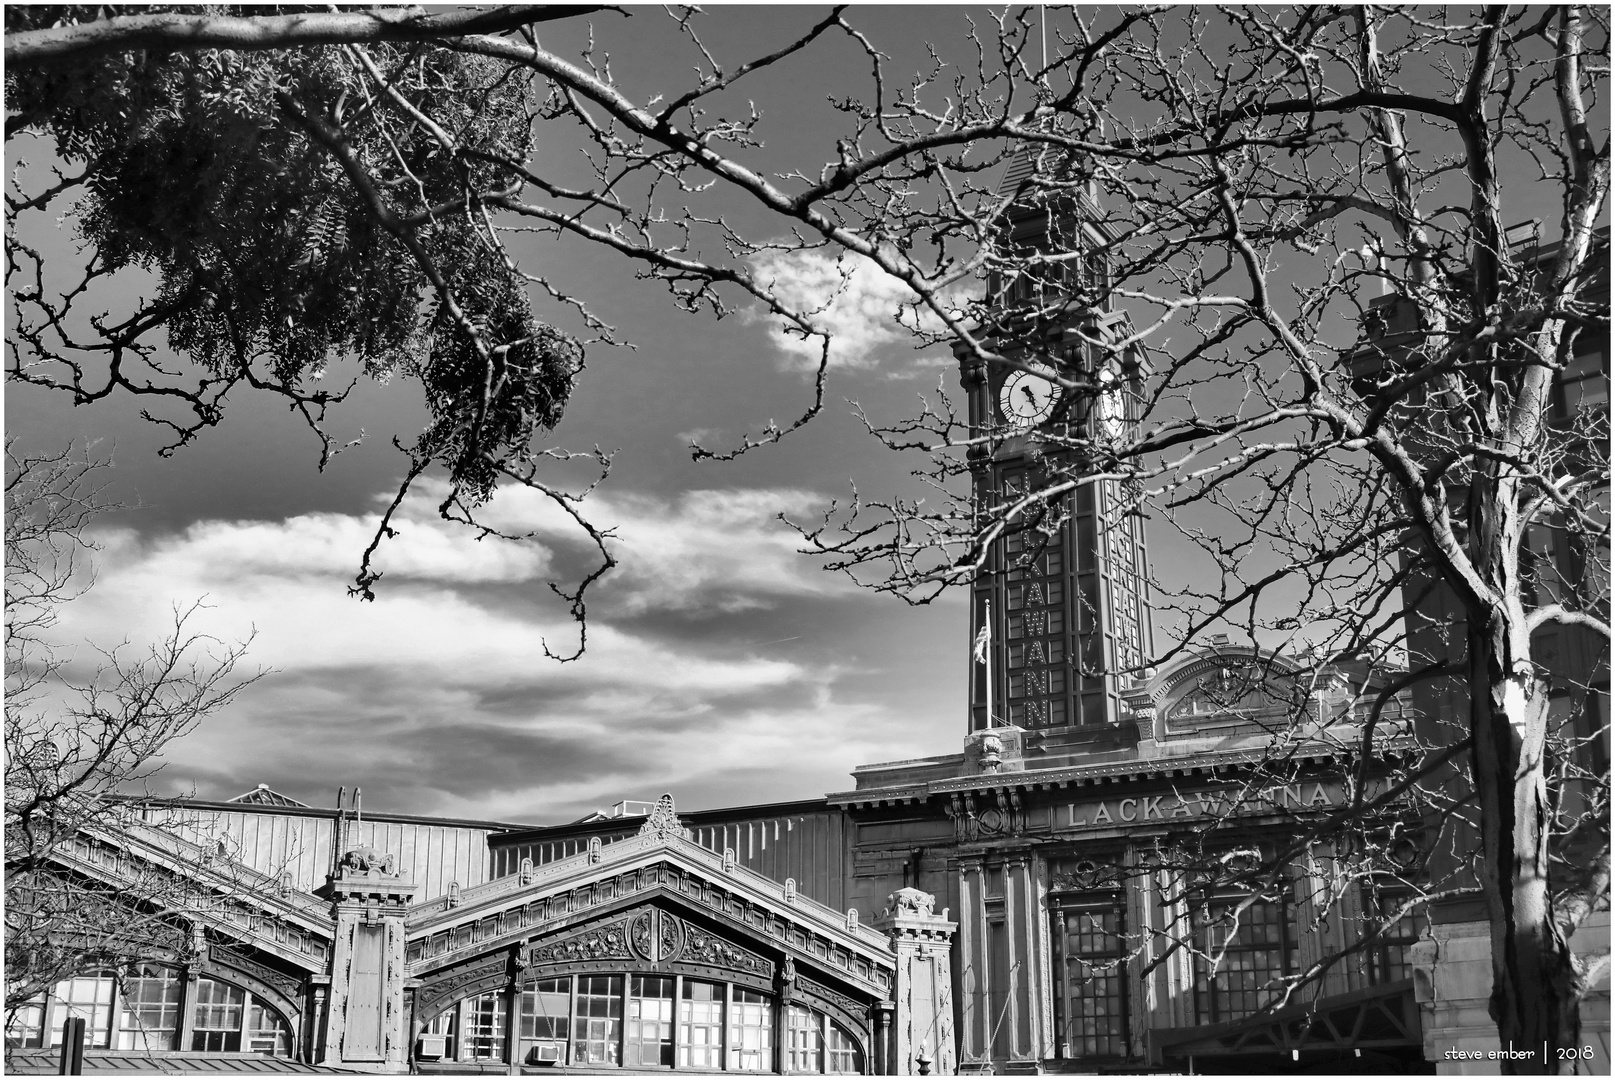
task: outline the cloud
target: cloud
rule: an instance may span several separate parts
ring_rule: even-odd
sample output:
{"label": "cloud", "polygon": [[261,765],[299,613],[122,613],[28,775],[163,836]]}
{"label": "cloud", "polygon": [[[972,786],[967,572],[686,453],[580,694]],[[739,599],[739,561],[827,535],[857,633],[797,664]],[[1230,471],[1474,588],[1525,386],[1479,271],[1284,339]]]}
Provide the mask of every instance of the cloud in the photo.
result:
{"label": "cloud", "polygon": [[[546,573],[564,571],[579,540],[547,502],[529,492],[503,493],[491,508],[501,525],[533,531],[528,545],[481,542],[430,517],[436,493],[429,484],[403,508],[401,536],[384,554],[387,573],[375,603],[359,603],[345,589],[374,518],[336,514],[302,515],[279,521],[203,522],[179,534],[150,538],[126,531],[106,534],[96,587],[64,610],[61,635],[74,641],[156,641],[170,627],[172,604],[207,597],[192,628],[231,642],[256,634],[248,660],[274,672],[169,750],[164,789],[225,798],[264,783],[306,801],[328,805],[338,784],[362,785],[377,809],[535,822],[565,821],[621,798],[647,798],[670,788],[689,806],[805,797],[846,787],[853,764],[910,754],[925,719],[859,689],[872,675],[854,635],[840,634],[812,606],[858,621],[857,604],[874,603],[795,555],[792,535],[772,519],[780,509],[800,511],[814,499],[808,492],[772,489],[699,490],[674,497],[618,493],[591,503],[596,520],[615,525],[621,568],[592,604],[587,653],[574,664],[546,660],[543,649],[570,650],[578,630],[545,585]],[[793,605],[788,626],[770,611],[789,599]]]}
{"label": "cloud", "polygon": [[[849,255],[841,258],[814,250],[763,254],[752,259],[759,280],[771,284],[772,290],[786,307],[805,313],[815,327],[831,335],[829,362],[836,368],[873,368],[882,362],[883,355],[899,344],[912,348],[917,342],[911,329],[917,324],[927,331],[936,332],[942,325],[928,309],[916,314],[917,295],[906,285],[863,257]],[[812,371],[819,364],[823,341],[786,333],[783,321],[770,317],[770,336],[792,367]]]}

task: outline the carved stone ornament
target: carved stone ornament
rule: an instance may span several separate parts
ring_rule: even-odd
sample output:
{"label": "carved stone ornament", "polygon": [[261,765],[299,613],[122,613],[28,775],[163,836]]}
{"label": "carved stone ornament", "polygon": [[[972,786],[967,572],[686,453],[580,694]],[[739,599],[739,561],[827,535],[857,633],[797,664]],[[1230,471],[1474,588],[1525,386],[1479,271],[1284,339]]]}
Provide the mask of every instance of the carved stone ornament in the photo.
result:
{"label": "carved stone ornament", "polygon": [[671,793],[663,793],[656,802],[646,820],[641,826],[638,835],[664,840],[678,839],[685,835],[674,807],[674,801]]}
{"label": "carved stone ornament", "polygon": [[1113,865],[1096,863],[1090,860],[1081,860],[1066,870],[1056,872],[1051,875],[1050,884],[1051,891],[1085,891],[1118,887],[1121,877],[1121,867]]}
{"label": "carved stone ornament", "polygon": [[859,913],[857,907],[851,907],[847,909],[845,917],[845,926],[848,931],[853,931],[858,928],[860,919]]}
{"label": "carved stone ornament", "polygon": [[383,853],[367,845],[344,853],[339,864],[340,869],[347,872],[396,876],[396,856],[391,852]]}
{"label": "carved stone ornament", "polygon": [[979,761],[981,769],[984,773],[996,773],[1002,765],[1003,746],[1001,739],[996,735],[988,733],[981,738],[979,746]]}
{"label": "carved stone ornament", "polygon": [[888,895],[888,906],[885,913],[888,917],[893,916],[922,916],[929,917],[934,915],[935,899],[933,895],[912,887],[906,887]]}
{"label": "carved stone ornament", "polygon": [[589,838],[588,847],[588,860],[590,864],[599,864],[602,860],[602,842],[599,836],[594,836]]}
{"label": "carved stone ornament", "polygon": [[521,861],[519,868],[519,880],[521,885],[530,885],[534,879],[535,875],[535,870],[533,862],[530,857],[524,857]]}
{"label": "carved stone ornament", "polygon": [[797,897],[797,885],[794,878],[786,877],[784,884],[784,892],[783,897],[785,902],[789,904],[795,904]]}
{"label": "carved stone ornament", "polygon": [[722,868],[724,873],[733,873],[737,866],[737,859],[735,849],[731,847],[726,847],[723,852],[722,860]]}

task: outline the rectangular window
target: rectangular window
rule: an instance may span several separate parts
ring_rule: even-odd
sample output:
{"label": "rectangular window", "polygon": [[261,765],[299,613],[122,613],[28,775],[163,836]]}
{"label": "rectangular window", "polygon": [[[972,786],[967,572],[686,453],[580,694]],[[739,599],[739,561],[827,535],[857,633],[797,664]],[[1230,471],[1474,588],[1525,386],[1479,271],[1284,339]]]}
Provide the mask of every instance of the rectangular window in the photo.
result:
{"label": "rectangular window", "polygon": [[1195,998],[1199,1024],[1221,1023],[1251,1015],[1282,994],[1282,978],[1289,973],[1291,960],[1286,908],[1282,896],[1253,900],[1242,912],[1239,908],[1245,897],[1218,897],[1205,902],[1197,912],[1195,971]]}
{"label": "rectangular window", "polygon": [[122,992],[119,1003],[116,1045],[118,1049],[142,1051],[174,1051],[178,1027],[181,983],[176,970],[156,965],[139,965],[126,971],[122,978]]}
{"label": "rectangular window", "polygon": [[1025,619],[1023,614],[1016,614],[1008,617],[1007,622],[1007,637],[1012,640],[1022,638],[1024,635]]}
{"label": "rectangular window", "polygon": [[42,997],[30,1001],[22,1005],[13,1016],[6,1032],[6,1043],[7,1047],[28,1048],[37,1048],[43,1045],[45,1001]]}
{"label": "rectangular window", "polygon": [[1064,699],[1057,698],[1049,701],[1049,726],[1053,727],[1064,726],[1068,724],[1067,703]]}
{"label": "rectangular window", "polygon": [[520,1061],[524,1064],[563,1064],[566,1060],[571,1001],[571,977],[551,977],[527,983],[522,992],[519,1004]]}
{"label": "rectangular window", "polygon": [[622,978],[618,976],[593,975],[578,977],[573,1034],[573,1064],[617,1064],[619,1060],[619,1047],[622,1031]]}
{"label": "rectangular window", "polygon": [[632,975],[627,1011],[627,1032],[624,1058],[626,1067],[671,1067],[674,1063],[673,1024],[673,1006],[674,978],[666,977]]}
{"label": "rectangular window", "polygon": [[1377,939],[1366,948],[1370,983],[1381,985],[1412,978],[1412,969],[1408,960],[1408,950],[1420,938],[1426,919],[1417,909],[1396,917],[1396,913],[1412,898],[1407,889],[1391,888],[1375,888],[1371,884],[1364,887],[1363,905],[1369,919],[1364,928],[1365,935],[1383,927]]}
{"label": "rectangular window", "polygon": [[111,1039],[113,977],[109,971],[70,978],[57,984],[52,994],[45,1036],[51,1046],[61,1045],[63,1024],[70,1016],[85,1020],[85,1046],[92,1048],[107,1048]]}
{"label": "rectangular window", "polygon": [[1063,694],[1066,688],[1065,681],[1065,670],[1061,668],[1051,668],[1048,672],[1048,693],[1053,694]]}
{"label": "rectangular window", "polygon": [[1025,600],[1025,586],[1020,584],[1013,584],[1006,587],[1006,609],[1011,611],[1023,608]]}
{"label": "rectangular window", "polygon": [[215,980],[203,978],[196,982],[196,999],[193,1010],[193,1035],[191,1051],[236,1052],[241,1050],[241,1032],[245,1001],[245,991]]}
{"label": "rectangular window", "polygon": [[461,1060],[474,1061],[502,1061],[504,1057],[505,1029],[505,1012],[503,996],[500,992],[490,992],[471,999],[463,1004],[464,1016]]}
{"label": "rectangular window", "polygon": [[1052,664],[1058,664],[1063,663],[1065,658],[1063,637],[1056,637],[1045,642],[1048,662]]}
{"label": "rectangular window", "polygon": [[679,1066],[716,1069],[722,1067],[722,1036],[724,1020],[724,986],[685,979],[679,1015]]}
{"label": "rectangular window", "polygon": [[732,1009],[729,1028],[729,1069],[733,1071],[772,1071],[772,1009],[770,999],[764,994],[735,987],[733,991]]}
{"label": "rectangular window", "polygon": [[1064,1022],[1061,1035],[1062,1055],[1069,1058],[1124,1057],[1127,1053],[1127,989],[1125,975],[1126,944],[1121,898],[1111,893],[1067,901],[1055,915],[1063,965],[1061,990]]}
{"label": "rectangular window", "polygon": [[1013,699],[1024,697],[1026,692],[1025,688],[1026,678],[1025,674],[1019,671],[1010,673],[1008,681],[1008,696]]}
{"label": "rectangular window", "polygon": [[787,1028],[786,1032],[787,1070],[791,1072],[810,1073],[820,1073],[826,1071],[822,1064],[823,1038],[821,1017],[810,1010],[796,1005],[790,1005],[786,1011]]}

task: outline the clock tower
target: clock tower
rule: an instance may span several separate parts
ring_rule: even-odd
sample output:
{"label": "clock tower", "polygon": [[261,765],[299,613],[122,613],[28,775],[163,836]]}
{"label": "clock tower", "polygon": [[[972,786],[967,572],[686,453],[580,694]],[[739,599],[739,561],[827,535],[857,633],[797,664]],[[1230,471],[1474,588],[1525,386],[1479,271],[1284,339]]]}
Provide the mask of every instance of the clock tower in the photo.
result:
{"label": "clock tower", "polygon": [[1002,528],[972,589],[970,636],[973,643],[968,722],[971,733],[1005,725],[1038,734],[1038,745],[1053,756],[1102,751],[1126,739],[1133,727],[1122,724],[1121,692],[1141,675],[1154,654],[1143,517],[1129,504],[1120,481],[1080,479],[1094,461],[1127,435],[1142,393],[1143,361],[1135,352],[1106,346],[1126,337],[1127,320],[1104,295],[1103,233],[1087,224],[1080,204],[1057,218],[1046,209],[1010,213],[1011,240],[1019,251],[1061,251],[1048,265],[1083,268],[1039,275],[1040,259],[1023,260],[1017,279],[989,282],[996,309],[988,344],[1025,368],[986,364],[960,350],[961,376],[974,441],[970,459],[978,524],[1001,518]]}

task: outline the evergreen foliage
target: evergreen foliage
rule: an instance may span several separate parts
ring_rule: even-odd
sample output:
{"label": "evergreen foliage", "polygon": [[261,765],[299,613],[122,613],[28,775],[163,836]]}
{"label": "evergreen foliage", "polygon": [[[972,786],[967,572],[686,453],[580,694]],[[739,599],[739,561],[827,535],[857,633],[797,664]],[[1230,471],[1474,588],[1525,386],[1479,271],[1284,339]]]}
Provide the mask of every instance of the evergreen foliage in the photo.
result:
{"label": "evergreen foliage", "polygon": [[[557,423],[581,365],[582,347],[534,317],[523,278],[504,259],[469,193],[498,188],[501,178],[489,158],[522,161],[531,149],[525,84],[498,61],[419,44],[368,46],[369,59],[389,76],[392,89],[454,139],[449,148],[392,102],[380,100],[353,50],[341,45],[271,52],[140,51],[44,64],[7,72],[9,127],[34,126],[48,132],[62,161],[87,172],[74,222],[105,273],[136,266],[153,274],[160,286],[149,316],[166,328],[169,347],[204,370],[205,387],[241,381],[327,401],[314,383],[336,357],[354,357],[372,378],[413,375],[423,383],[433,422],[414,450],[446,468],[470,502],[480,502],[537,431]],[[298,122],[297,112],[327,121],[372,179],[381,211],[350,179],[334,153]],[[93,8],[9,7],[8,32],[94,18]],[[436,282],[403,233],[429,253],[443,280]]]}

